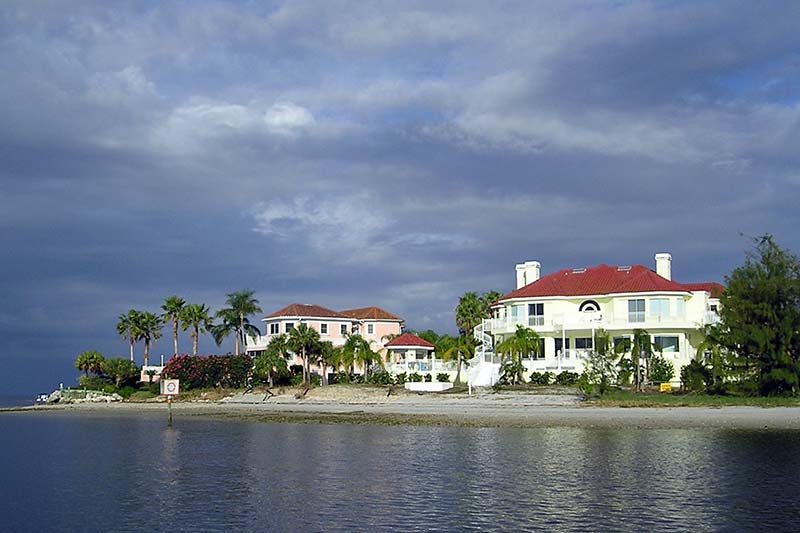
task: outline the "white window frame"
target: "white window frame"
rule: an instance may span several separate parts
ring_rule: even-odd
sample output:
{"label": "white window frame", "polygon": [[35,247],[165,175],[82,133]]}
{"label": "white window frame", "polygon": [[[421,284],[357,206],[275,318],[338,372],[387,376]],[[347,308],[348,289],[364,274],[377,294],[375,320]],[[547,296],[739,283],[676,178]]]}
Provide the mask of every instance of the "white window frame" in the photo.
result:
{"label": "white window frame", "polygon": [[[646,319],[646,306],[644,298],[639,298],[635,299],[628,299],[628,323],[644,323]],[[631,306],[632,304],[636,304],[636,309],[632,311]],[[641,310],[638,309],[640,302],[641,304]]]}
{"label": "white window frame", "polygon": [[287,334],[292,330],[295,328],[294,322],[286,322],[284,325],[284,330]]}
{"label": "white window frame", "polygon": [[347,332],[347,324],[341,324],[340,327],[340,335],[345,335]]}
{"label": "white window frame", "polygon": [[367,335],[371,335],[374,334],[374,324],[370,324],[372,323],[368,324],[367,325],[367,332],[366,330]]}
{"label": "white window frame", "polygon": [[[532,303],[528,305],[528,326],[544,326],[544,303]],[[533,310],[533,313],[530,311]]]}
{"label": "white window frame", "polygon": [[280,324],[276,322],[274,323],[270,323],[269,326],[269,334],[271,335],[275,335],[279,334],[280,330]]}
{"label": "white window frame", "polygon": [[326,323],[320,323],[320,334],[323,335],[328,335],[328,324]]}

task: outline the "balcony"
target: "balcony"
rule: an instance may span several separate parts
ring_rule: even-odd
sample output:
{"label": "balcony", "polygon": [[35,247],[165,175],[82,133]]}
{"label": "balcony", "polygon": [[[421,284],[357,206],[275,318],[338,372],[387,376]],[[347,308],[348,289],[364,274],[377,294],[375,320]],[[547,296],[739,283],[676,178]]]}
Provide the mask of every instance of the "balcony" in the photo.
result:
{"label": "balcony", "polygon": [[711,312],[698,316],[693,320],[684,313],[677,315],[657,315],[641,314],[634,317],[640,321],[632,321],[627,313],[621,317],[612,318],[604,315],[601,311],[592,313],[556,314],[550,316],[508,317],[487,319],[483,321],[483,328],[485,332],[493,334],[509,334],[514,332],[518,326],[528,327],[540,334],[544,333],[559,332],[563,329],[569,331],[587,331],[602,328],[608,330],[627,330],[638,329],[655,330],[667,328],[678,329],[695,329],[700,327],[704,324],[715,323],[719,321],[718,315]]}

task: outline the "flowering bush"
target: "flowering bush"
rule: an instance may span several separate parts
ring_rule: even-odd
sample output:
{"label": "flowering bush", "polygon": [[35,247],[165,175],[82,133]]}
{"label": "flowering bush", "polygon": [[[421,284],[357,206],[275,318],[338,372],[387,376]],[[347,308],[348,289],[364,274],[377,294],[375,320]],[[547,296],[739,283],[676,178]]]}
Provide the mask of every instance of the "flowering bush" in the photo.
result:
{"label": "flowering bush", "polygon": [[252,366],[252,359],[247,355],[234,356],[230,355],[217,356],[219,355],[199,356],[182,355],[172,357],[165,366],[162,372],[163,377],[169,379],[180,379],[181,387],[186,389],[215,387],[238,388],[246,385]]}

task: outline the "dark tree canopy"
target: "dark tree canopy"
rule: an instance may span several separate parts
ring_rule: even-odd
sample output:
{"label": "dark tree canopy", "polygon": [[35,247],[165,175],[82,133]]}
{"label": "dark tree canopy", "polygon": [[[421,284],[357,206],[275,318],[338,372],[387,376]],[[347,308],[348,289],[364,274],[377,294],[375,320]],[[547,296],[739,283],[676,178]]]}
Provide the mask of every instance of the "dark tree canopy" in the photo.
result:
{"label": "dark tree canopy", "polygon": [[757,377],[759,393],[763,395],[797,394],[800,389],[800,260],[794,255],[778,246],[770,234],[755,239],[754,249],[747,254],[745,264],[726,277],[727,287],[721,298],[719,337],[724,347],[747,361]]}

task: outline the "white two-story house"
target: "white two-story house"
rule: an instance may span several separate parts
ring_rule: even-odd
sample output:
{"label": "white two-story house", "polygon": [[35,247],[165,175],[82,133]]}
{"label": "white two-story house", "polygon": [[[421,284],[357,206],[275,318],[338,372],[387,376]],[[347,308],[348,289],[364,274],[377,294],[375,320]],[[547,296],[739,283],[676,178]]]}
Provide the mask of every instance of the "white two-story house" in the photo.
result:
{"label": "white two-story house", "polygon": [[499,299],[492,307],[492,317],[476,328],[475,334],[480,344],[477,352],[483,363],[495,365],[492,372],[483,372],[481,380],[491,382],[497,378],[498,361],[493,351],[495,345],[514,333],[518,325],[531,328],[541,336],[540,354],[524,361],[528,370],[559,372],[565,370],[582,373],[586,353],[593,348],[594,332],[601,328],[608,332],[615,344],[626,338],[632,339],[634,329],[644,329],[649,333],[655,350],[672,362],[675,368],[674,384],[679,382],[680,369],[692,360],[703,337],[702,330],[705,325],[716,321],[720,295],[724,289],[719,283],[680,283],[671,279],[671,254],[661,253],[655,256],[655,271],[641,265],[621,266],[600,265],[588,268],[565,269],[542,277],[539,261],[529,261],[516,266],[517,288]]}

